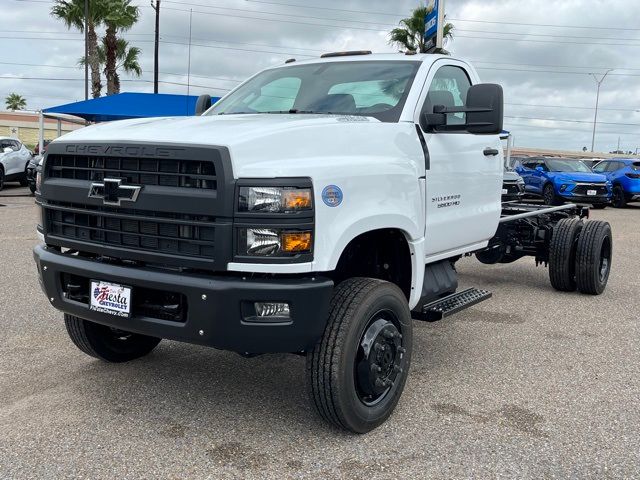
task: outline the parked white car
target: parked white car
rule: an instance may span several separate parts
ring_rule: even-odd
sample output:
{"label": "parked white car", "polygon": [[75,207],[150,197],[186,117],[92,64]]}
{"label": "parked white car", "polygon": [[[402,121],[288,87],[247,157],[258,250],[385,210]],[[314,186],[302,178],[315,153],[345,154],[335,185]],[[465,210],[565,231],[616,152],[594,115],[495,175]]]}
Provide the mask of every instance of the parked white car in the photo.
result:
{"label": "parked white car", "polygon": [[26,169],[28,163],[32,156],[28,148],[17,139],[8,137],[0,137],[0,189],[1,191],[6,181],[15,181],[19,182],[21,186],[27,186]]}

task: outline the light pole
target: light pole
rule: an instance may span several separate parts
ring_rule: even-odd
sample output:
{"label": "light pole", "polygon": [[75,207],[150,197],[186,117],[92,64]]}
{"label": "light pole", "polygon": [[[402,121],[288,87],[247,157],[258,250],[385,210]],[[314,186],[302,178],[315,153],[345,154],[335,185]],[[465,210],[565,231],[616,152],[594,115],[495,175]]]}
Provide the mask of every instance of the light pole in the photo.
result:
{"label": "light pole", "polygon": [[157,94],[158,92],[158,87],[159,79],[158,81],[159,57],[159,38],[160,16],[160,0],[156,0],[155,3],[152,0],[151,6],[155,11],[155,42],[154,51],[154,93]]}
{"label": "light pole", "polygon": [[593,128],[591,151],[592,153],[594,150],[595,136],[596,130],[596,126],[598,110],[599,96],[600,87],[602,83],[606,77],[613,69],[608,69],[599,81],[595,74],[591,73],[591,74],[596,82],[597,86],[597,92],[595,110]]}

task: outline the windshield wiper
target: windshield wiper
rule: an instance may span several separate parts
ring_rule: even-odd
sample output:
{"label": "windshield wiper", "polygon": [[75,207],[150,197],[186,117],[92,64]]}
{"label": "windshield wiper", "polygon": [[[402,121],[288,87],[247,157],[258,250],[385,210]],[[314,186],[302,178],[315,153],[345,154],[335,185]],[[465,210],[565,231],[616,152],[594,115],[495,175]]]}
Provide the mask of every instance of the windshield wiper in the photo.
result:
{"label": "windshield wiper", "polygon": [[261,112],[259,113],[272,114],[311,114],[318,113],[310,110],[306,110],[292,109],[294,108],[287,110],[273,111],[269,111]]}

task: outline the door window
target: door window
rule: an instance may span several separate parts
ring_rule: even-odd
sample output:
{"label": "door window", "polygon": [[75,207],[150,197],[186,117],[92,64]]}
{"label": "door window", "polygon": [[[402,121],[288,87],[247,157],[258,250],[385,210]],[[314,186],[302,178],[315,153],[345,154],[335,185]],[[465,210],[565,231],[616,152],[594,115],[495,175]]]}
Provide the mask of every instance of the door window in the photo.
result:
{"label": "door window", "polygon": [[615,171],[621,168],[623,164],[620,162],[609,162],[608,169],[607,167],[606,171],[611,172]]}
{"label": "door window", "polygon": [[[434,76],[428,91],[423,108],[422,113],[433,113],[433,105],[443,105],[446,107],[464,107],[466,103],[467,92],[471,85],[471,82],[464,68],[448,65],[439,68]],[[452,113],[447,115],[447,124],[452,125],[459,125],[465,123],[465,113]]]}
{"label": "door window", "polygon": [[15,151],[19,151],[21,147],[20,143],[18,141],[14,140],[10,141],[11,145],[10,145],[13,150]]}
{"label": "door window", "polygon": [[596,172],[600,173],[606,171],[611,162],[602,162],[598,164],[593,168],[593,171]]}

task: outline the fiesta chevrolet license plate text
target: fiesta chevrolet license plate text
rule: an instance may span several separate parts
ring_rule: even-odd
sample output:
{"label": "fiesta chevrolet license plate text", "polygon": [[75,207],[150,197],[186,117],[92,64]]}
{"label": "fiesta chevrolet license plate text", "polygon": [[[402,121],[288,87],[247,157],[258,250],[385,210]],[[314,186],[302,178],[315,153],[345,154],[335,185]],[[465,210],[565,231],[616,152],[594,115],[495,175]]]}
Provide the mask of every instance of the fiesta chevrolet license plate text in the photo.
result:
{"label": "fiesta chevrolet license plate text", "polygon": [[97,312],[110,314],[122,317],[130,317],[131,288],[117,284],[101,281],[91,280],[90,303],[90,309]]}

